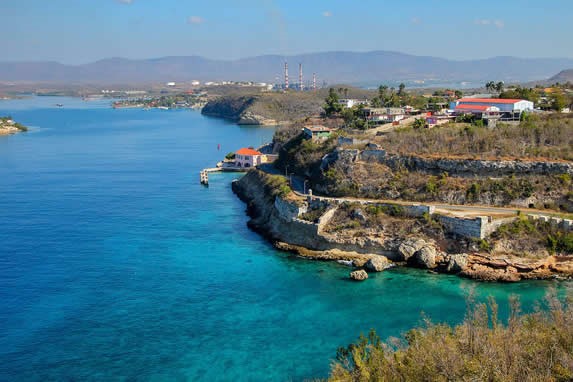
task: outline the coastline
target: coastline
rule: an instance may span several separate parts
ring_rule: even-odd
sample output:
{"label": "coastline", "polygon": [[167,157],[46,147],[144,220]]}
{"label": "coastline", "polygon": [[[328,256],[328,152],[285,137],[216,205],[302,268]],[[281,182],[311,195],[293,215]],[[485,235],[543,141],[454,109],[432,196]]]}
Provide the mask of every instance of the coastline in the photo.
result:
{"label": "coastline", "polygon": [[298,218],[305,210],[305,198],[277,194],[268,175],[259,170],[252,170],[239,180],[233,182],[232,189],[239,198],[247,204],[247,213],[250,218],[248,226],[269,240],[277,249],[293,253],[301,257],[314,260],[344,262],[356,269],[376,270],[368,264],[377,259],[389,264],[426,269],[440,273],[455,274],[462,277],[484,281],[513,282],[536,279],[568,279],[573,277],[573,257],[550,255],[539,258],[527,258],[510,255],[498,255],[475,251],[457,253],[444,250],[438,242],[424,235],[410,234],[401,234],[384,237],[365,231],[355,237],[347,237],[325,231],[325,225],[330,217],[327,211],[315,224]]}

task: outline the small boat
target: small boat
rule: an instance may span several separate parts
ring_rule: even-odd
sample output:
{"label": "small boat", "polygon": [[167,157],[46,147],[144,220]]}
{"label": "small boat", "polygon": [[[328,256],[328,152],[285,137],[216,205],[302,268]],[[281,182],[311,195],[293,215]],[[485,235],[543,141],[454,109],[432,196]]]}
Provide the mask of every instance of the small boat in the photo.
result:
{"label": "small boat", "polygon": [[63,107],[64,105],[60,103],[56,104],[57,107]]}

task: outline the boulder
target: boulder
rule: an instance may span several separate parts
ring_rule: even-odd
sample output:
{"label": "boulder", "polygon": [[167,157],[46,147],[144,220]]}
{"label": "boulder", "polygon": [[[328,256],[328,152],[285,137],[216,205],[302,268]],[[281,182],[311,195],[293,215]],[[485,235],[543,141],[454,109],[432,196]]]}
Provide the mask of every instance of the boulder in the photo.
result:
{"label": "boulder", "polygon": [[368,271],[375,272],[380,272],[388,268],[390,265],[386,257],[381,256],[377,256],[370,259],[366,262],[365,267]]}
{"label": "boulder", "polygon": [[350,278],[353,280],[359,281],[363,281],[367,279],[368,277],[368,275],[366,271],[364,270],[357,270],[350,273]]}
{"label": "boulder", "polygon": [[419,267],[428,269],[432,269],[436,267],[436,249],[432,246],[426,245],[414,253],[413,257],[412,257],[414,264]]}
{"label": "boulder", "polygon": [[467,266],[467,256],[464,254],[457,254],[455,255],[450,255],[448,261],[447,268],[447,272],[452,273],[458,273],[463,271]]}
{"label": "boulder", "polygon": [[398,252],[400,256],[402,261],[408,261],[416,252],[428,244],[424,240],[415,238],[408,238],[402,242],[398,248]]}

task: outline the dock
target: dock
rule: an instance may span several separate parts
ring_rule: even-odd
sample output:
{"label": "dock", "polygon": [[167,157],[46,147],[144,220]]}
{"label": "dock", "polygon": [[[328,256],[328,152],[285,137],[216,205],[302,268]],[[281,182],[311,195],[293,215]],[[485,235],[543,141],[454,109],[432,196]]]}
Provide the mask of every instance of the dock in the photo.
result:
{"label": "dock", "polygon": [[232,166],[225,166],[217,164],[218,167],[210,168],[206,168],[200,171],[200,183],[203,185],[207,186],[209,185],[209,181],[208,174],[212,172],[246,172],[247,170],[248,169]]}

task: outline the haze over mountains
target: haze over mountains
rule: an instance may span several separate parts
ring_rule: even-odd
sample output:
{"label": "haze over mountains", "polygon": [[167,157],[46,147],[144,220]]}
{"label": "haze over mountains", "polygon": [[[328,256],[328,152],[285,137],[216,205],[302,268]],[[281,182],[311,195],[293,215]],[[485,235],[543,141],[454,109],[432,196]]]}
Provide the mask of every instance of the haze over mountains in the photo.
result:
{"label": "haze over mountains", "polygon": [[274,82],[283,78],[283,67],[285,60],[290,64],[291,82],[298,82],[298,64],[302,62],[306,81],[310,80],[313,72],[317,73],[317,78],[331,83],[351,83],[410,80],[467,81],[502,80],[508,82],[520,82],[546,79],[558,72],[573,67],[573,59],[563,58],[532,58],[498,57],[476,60],[457,61],[427,56],[418,56],[388,51],[358,52],[344,52],[343,51],[305,54],[292,56],[266,55],[229,61],[209,59],[197,56],[171,57],[138,60],[119,58],[106,59],[83,65],[66,65],[55,62],[0,62],[0,81],[9,82],[90,83],[94,84],[129,83],[146,83],[162,81],[182,81],[195,80],[210,81],[225,80]]}

